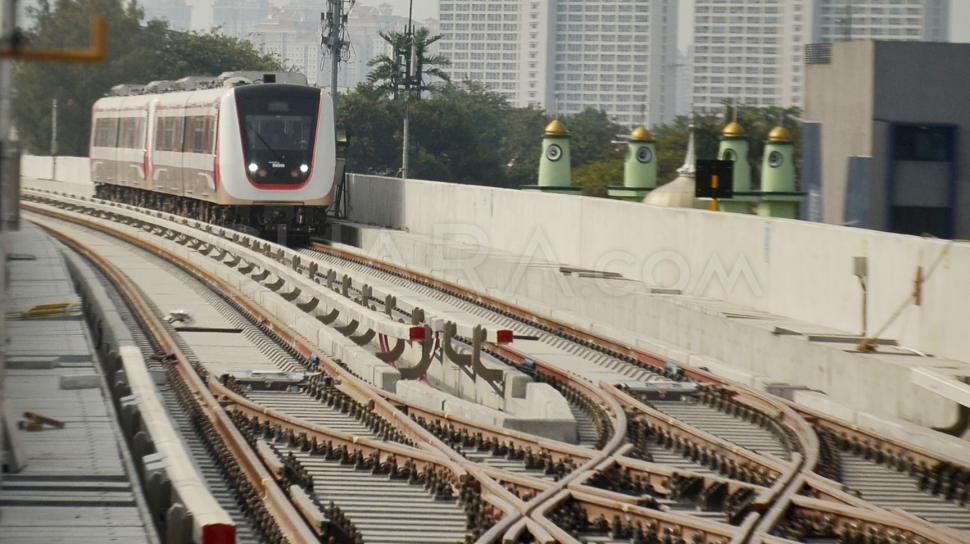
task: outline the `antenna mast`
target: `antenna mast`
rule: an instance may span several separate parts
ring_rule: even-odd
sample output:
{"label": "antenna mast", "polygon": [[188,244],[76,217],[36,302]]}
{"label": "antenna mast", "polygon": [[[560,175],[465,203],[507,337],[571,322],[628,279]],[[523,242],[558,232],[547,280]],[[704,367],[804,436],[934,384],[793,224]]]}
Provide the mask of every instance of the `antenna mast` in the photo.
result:
{"label": "antenna mast", "polygon": [[347,15],[354,5],[356,0],[327,0],[327,12],[321,15],[323,29],[322,44],[329,52],[331,63],[331,78],[330,89],[335,108],[338,98],[338,82],[339,64],[343,59],[349,47],[349,41],[346,35]]}

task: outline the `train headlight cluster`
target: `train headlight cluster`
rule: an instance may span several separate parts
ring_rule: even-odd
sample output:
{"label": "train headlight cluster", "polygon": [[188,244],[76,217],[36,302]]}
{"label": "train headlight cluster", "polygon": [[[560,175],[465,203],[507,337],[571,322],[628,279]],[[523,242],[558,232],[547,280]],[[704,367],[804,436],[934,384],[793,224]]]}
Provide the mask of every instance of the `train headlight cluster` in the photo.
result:
{"label": "train headlight cluster", "polygon": [[248,165],[248,169],[250,173],[256,173],[258,169],[258,165],[254,162],[253,162]]}
{"label": "train headlight cluster", "polygon": [[309,169],[308,165],[306,164],[301,164],[299,167],[300,172],[304,174],[308,173]]}

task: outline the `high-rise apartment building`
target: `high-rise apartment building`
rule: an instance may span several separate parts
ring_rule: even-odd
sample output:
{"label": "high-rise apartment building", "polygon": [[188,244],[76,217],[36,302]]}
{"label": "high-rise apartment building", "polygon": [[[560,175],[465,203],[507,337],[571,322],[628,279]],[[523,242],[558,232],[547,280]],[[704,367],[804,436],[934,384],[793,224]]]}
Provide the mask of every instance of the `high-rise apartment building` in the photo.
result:
{"label": "high-rise apartment building", "polygon": [[442,39],[438,43],[440,53],[449,59],[451,64],[447,70],[453,81],[473,80],[483,82],[492,90],[506,97],[510,102],[520,105],[544,105],[553,101],[551,81],[553,77],[548,53],[553,46],[550,40],[549,23],[554,2],[550,0],[527,1],[515,0],[490,2],[463,0],[439,0],[439,16]]}
{"label": "high-rise apartment building", "polygon": [[560,113],[574,113],[588,107],[605,111],[616,121],[625,125],[642,124],[655,125],[671,118],[674,114],[677,60],[677,3],[672,0],[512,0],[488,2],[480,0],[438,0],[441,35],[440,52],[451,60],[450,73],[454,81],[479,80],[517,106],[535,105]]}
{"label": "high-rise apartment building", "polygon": [[310,85],[322,84],[321,41],[321,26],[318,7],[315,11],[302,10],[292,4],[287,8],[271,8],[269,15],[263,20],[252,26],[247,38],[258,52],[265,54],[270,54],[283,61],[285,65],[305,74]]}
{"label": "high-rise apartment building", "polygon": [[213,24],[219,27],[223,34],[244,39],[255,25],[267,17],[269,10],[269,0],[215,0],[212,8],[213,12]]}
{"label": "high-rise apartment building", "polygon": [[728,101],[755,106],[803,106],[804,48],[810,43],[855,40],[916,40],[945,41],[949,34],[949,0],[694,0],[694,37],[691,49],[693,79],[691,97],[693,108],[699,111],[717,111]]}
{"label": "high-rise apartment building", "polygon": [[730,101],[759,106],[786,106],[802,103],[803,51],[805,44],[812,42],[814,18],[812,0],[695,0],[694,35],[691,53],[693,78],[692,97],[693,109],[699,111],[713,111],[721,109],[724,103]]}
{"label": "high-rise apartment building", "polygon": [[815,42],[838,42],[864,39],[922,41],[949,41],[949,24],[950,0],[816,0],[815,10],[816,24]]}
{"label": "high-rise apartment building", "polygon": [[171,29],[179,31],[188,31],[191,26],[192,7],[186,4],[185,0],[142,0],[140,3],[144,11],[145,16],[145,20],[160,19],[168,21]]}

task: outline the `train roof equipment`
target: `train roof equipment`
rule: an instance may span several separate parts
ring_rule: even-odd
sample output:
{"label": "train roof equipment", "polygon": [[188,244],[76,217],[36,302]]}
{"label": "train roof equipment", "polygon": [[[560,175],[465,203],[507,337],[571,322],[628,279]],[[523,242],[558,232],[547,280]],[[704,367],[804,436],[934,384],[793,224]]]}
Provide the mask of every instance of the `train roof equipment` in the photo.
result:
{"label": "train roof equipment", "polygon": [[157,94],[184,91],[190,91],[226,87],[235,87],[245,85],[268,84],[276,83],[303,86],[308,86],[307,77],[300,72],[226,71],[215,77],[207,76],[188,76],[174,81],[170,80],[158,80],[143,84],[121,84],[112,86],[110,96],[129,96],[145,94]]}

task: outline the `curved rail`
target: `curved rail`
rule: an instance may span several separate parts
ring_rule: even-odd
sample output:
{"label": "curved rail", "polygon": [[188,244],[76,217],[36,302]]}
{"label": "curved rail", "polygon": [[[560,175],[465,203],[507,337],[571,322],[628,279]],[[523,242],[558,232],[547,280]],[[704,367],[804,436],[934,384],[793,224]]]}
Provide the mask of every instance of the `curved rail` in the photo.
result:
{"label": "curved rail", "polygon": [[[258,458],[235,428],[225,412],[188,361],[161,321],[154,313],[133,282],[114,265],[67,234],[55,229],[41,225],[50,233],[89,259],[109,278],[144,325],[146,330],[171,356],[175,373],[197,400],[202,413],[209,421],[235,459],[239,468],[254,491],[263,498],[263,504],[279,533],[292,542],[315,542],[317,537],[309,528],[278,486],[274,483]],[[204,537],[212,538],[211,533],[218,532],[225,534],[224,521],[218,513],[202,511],[200,523]]]}
{"label": "curved rail", "polygon": [[[819,467],[822,450],[816,428],[838,433],[871,449],[920,465],[925,472],[956,479],[963,477],[967,471],[958,463],[812,412],[688,366],[681,367],[676,376],[667,371],[664,359],[549,319],[447,282],[336,248],[317,245],[314,249],[415,281],[535,325],[564,338],[674,378],[685,377],[714,390],[732,404],[781,424],[795,448],[790,463],[759,455],[697,430],[651,408],[607,384],[593,384],[538,361],[535,366],[540,374],[569,384],[609,414],[611,432],[608,442],[598,451],[546,441],[452,418],[445,414],[410,406],[391,396],[382,394],[333,363],[325,365],[328,373],[341,376],[357,398],[370,398],[381,417],[398,423],[423,450],[445,456],[453,466],[472,474],[490,490],[501,510],[529,517],[507,516],[486,535],[510,542],[529,531],[539,542],[574,541],[546,516],[555,514],[561,506],[582,509],[585,513],[627,519],[631,508],[646,522],[651,517],[628,499],[585,485],[591,475],[615,465],[634,470],[660,484],[662,477],[637,461],[624,459],[627,412],[686,441],[699,441],[712,453],[749,471],[759,483],[773,485],[768,488],[726,480],[720,483],[736,490],[746,485],[759,495],[741,530],[697,527],[696,520],[670,514],[669,523],[681,523],[675,531],[700,530],[691,534],[705,542],[756,540],[777,541],[771,534],[795,511],[802,515],[840,516],[844,526],[869,527],[876,531],[902,531],[930,542],[947,542],[953,532],[911,519],[904,513],[881,510],[844,492],[844,488],[808,472]],[[511,441],[519,445],[538,448],[561,459],[584,460],[581,466],[554,484],[473,464],[407,416],[419,416],[487,435],[489,439]],[[248,255],[254,263],[263,255],[313,279],[318,264],[284,249],[228,231],[182,220],[184,228],[201,228],[213,237],[231,241],[253,249]],[[315,351],[295,332],[269,318],[267,326],[307,356]],[[527,357],[494,338],[488,349],[521,366]],[[221,242],[181,230],[181,236],[200,240],[188,244],[209,254]],[[124,215],[144,228],[152,228],[133,216],[142,211],[130,206],[115,206],[129,210]],[[532,496],[524,505],[511,491]],[[820,498],[815,500],[798,494],[806,491]],[[77,206],[107,206],[85,201]],[[283,269],[262,266],[267,269],[283,273]],[[259,307],[253,307],[254,315],[261,315]],[[405,302],[396,307],[409,308]],[[163,218],[158,212],[149,215]]]}
{"label": "curved rail", "polygon": [[[443,452],[451,458],[448,462],[455,463],[482,483],[484,497],[508,515],[485,534],[500,534],[521,515],[522,503],[512,493],[486,476],[482,468],[466,460],[428,431],[392,406],[383,398],[358,378],[327,358],[321,357],[322,368],[341,379],[345,384],[355,384],[359,392],[368,396],[375,406],[383,408],[382,413],[405,429],[420,447],[428,451]],[[119,238],[133,245],[162,256],[217,288],[226,297],[251,314],[281,341],[291,345],[307,358],[317,350],[299,334],[252,302],[232,286],[193,263],[161,247],[151,245],[138,238],[95,221],[85,220],[70,212],[58,212],[25,204],[27,209],[88,227]],[[271,478],[247,445],[245,449],[252,455],[246,468],[255,471],[260,470],[260,483],[273,482]],[[261,493],[273,499],[281,500],[295,512],[278,486],[274,484]],[[225,419],[217,428],[234,433],[233,439],[245,444],[244,440],[235,429],[231,421]],[[165,335],[160,343],[173,353],[171,348],[174,344],[162,325],[162,331]],[[219,383],[210,379],[208,385],[222,394],[226,391]],[[289,426],[310,425],[300,421],[288,421]],[[218,406],[207,388],[204,394]],[[199,378],[189,367],[190,377]],[[191,385],[205,388],[201,381]],[[220,407],[222,417],[227,417]],[[295,537],[294,542],[303,541]]]}

